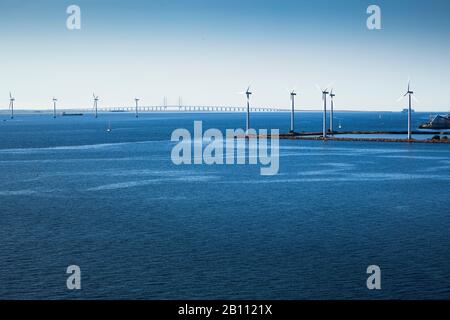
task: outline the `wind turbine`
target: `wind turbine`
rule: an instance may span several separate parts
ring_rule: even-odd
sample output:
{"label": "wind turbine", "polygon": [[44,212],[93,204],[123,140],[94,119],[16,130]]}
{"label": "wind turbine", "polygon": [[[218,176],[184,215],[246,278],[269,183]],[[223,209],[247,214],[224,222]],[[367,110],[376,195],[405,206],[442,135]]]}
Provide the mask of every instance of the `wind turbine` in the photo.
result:
{"label": "wind turbine", "polygon": [[250,86],[251,88],[250,84],[245,92],[241,92],[238,94],[241,94],[246,95],[247,99],[247,103],[246,118],[246,132],[247,134],[250,128],[250,97],[252,94],[252,92],[250,90]]}
{"label": "wind turbine", "polygon": [[96,93],[93,93],[94,103],[95,114],[95,118],[98,118],[98,103],[99,97],[94,94]]}
{"label": "wind turbine", "polygon": [[330,119],[330,133],[333,134],[334,130],[333,126],[334,110],[334,97],[336,96],[333,92],[334,89],[332,89],[330,93],[331,102]]}
{"label": "wind turbine", "polygon": [[138,103],[140,99],[139,98],[135,98],[135,114],[137,119],[139,117],[138,112]]}
{"label": "wind turbine", "polygon": [[291,119],[290,132],[293,133],[294,133],[294,121],[295,103],[295,96],[298,94],[295,92],[295,88],[290,91],[291,107]]}
{"label": "wind turbine", "polygon": [[54,96],[52,100],[53,102],[53,116],[55,120],[56,117],[56,102],[58,101]]}
{"label": "wind turbine", "polygon": [[327,96],[329,93],[327,88],[323,89],[321,89],[318,85],[317,88],[322,94],[322,99],[324,104],[323,109],[323,138],[326,138],[327,136]]}
{"label": "wind turbine", "polygon": [[10,101],[9,108],[11,111],[11,119],[14,119],[14,105],[15,99],[12,95],[10,91]]}
{"label": "wind turbine", "polygon": [[408,140],[411,140],[412,138],[412,132],[411,128],[412,122],[412,97],[417,103],[418,101],[414,95],[414,93],[411,89],[411,84],[409,79],[408,84],[407,92],[404,95],[399,98],[398,101],[401,101],[404,97],[408,96],[409,103],[408,112]]}

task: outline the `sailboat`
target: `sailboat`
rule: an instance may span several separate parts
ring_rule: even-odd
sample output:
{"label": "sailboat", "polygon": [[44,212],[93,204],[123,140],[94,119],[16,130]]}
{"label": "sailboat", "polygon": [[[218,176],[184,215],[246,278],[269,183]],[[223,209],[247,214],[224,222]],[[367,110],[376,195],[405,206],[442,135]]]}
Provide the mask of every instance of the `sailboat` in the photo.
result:
{"label": "sailboat", "polygon": [[108,127],[106,131],[109,132],[111,132],[112,131],[111,122],[109,121]]}
{"label": "sailboat", "polygon": [[338,128],[341,129],[342,127],[341,121],[339,121]]}

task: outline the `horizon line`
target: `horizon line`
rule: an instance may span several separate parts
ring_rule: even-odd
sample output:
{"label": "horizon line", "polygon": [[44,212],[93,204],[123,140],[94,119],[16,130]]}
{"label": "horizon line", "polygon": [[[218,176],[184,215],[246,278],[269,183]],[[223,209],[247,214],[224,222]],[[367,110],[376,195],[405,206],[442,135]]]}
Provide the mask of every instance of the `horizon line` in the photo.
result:
{"label": "horizon line", "polygon": [[[140,110],[141,113],[173,113],[177,112],[182,113],[245,113],[245,111],[213,110],[215,111],[207,110]],[[334,112],[380,112],[399,113],[403,113],[407,108],[400,109],[388,110],[366,110],[338,109],[334,109]],[[24,108],[18,109],[14,108],[14,112],[52,113],[53,113],[53,109],[49,108],[48,109]],[[257,109],[261,108],[270,109],[274,109],[274,111],[252,111],[250,112],[265,113],[277,112],[282,113],[290,113],[291,110],[272,107],[252,107],[252,109]],[[133,113],[135,110],[120,110],[120,108],[135,108],[130,106],[131,107],[104,107],[100,109],[109,108],[117,108],[119,109],[114,111],[110,110],[106,111],[102,110],[98,111],[102,113]],[[86,108],[81,108],[58,108],[57,111],[74,111],[95,112],[92,107]],[[418,113],[446,113],[450,114],[450,110],[439,110],[440,108],[430,111],[422,111],[417,109],[413,109],[413,112]],[[323,113],[324,109],[295,109],[295,112],[318,112]],[[147,108],[152,107],[165,108],[163,107],[174,108],[179,108],[180,106],[172,106],[154,105],[156,106],[140,106]],[[10,109],[0,109],[0,114],[9,114]],[[204,107],[202,106],[181,106],[182,107]],[[214,108],[219,106],[209,106]],[[244,108],[243,106],[238,108]]]}

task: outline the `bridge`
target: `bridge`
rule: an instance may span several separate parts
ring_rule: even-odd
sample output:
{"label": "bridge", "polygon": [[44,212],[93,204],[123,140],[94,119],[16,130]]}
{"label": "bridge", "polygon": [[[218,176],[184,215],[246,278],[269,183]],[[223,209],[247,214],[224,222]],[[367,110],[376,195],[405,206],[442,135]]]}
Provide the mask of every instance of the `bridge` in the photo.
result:
{"label": "bridge", "polygon": [[[219,106],[138,106],[138,112],[246,112],[246,107]],[[107,107],[103,108],[98,108],[98,112],[135,112],[137,108],[133,107]],[[290,109],[281,109],[269,107],[252,107],[249,112],[290,112]],[[88,112],[93,110],[91,109],[85,109]]]}

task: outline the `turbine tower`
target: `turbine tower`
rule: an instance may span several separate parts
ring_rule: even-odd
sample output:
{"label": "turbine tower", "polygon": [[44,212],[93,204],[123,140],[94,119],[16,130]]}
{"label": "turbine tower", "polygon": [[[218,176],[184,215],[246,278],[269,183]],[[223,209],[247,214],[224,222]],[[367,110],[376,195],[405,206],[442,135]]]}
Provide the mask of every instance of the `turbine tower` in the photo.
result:
{"label": "turbine tower", "polygon": [[295,96],[298,94],[294,91],[296,90],[294,89],[290,92],[291,104],[291,117],[290,132],[293,133],[294,133],[294,121],[295,103]]}
{"label": "turbine tower", "polygon": [[96,93],[93,93],[94,103],[95,114],[95,118],[98,118],[98,103],[99,97],[94,94]]}
{"label": "turbine tower", "polygon": [[329,93],[327,88],[325,89],[321,89],[318,85],[317,88],[322,94],[322,99],[324,104],[323,107],[323,138],[326,138],[327,136],[327,96]]}
{"label": "turbine tower", "polygon": [[138,110],[138,103],[140,99],[139,98],[135,98],[135,114],[137,119],[139,117]]}
{"label": "turbine tower", "polygon": [[398,99],[398,101],[402,100],[404,97],[408,96],[408,102],[409,100],[408,109],[408,140],[411,140],[412,138],[412,127],[411,129],[412,123],[412,99],[413,97],[415,101],[419,101],[415,98],[414,93],[411,89],[410,81],[408,81],[408,86],[407,91],[403,96]]}
{"label": "turbine tower", "polygon": [[250,128],[250,97],[252,94],[251,90],[250,92],[250,87],[249,85],[245,93],[245,94],[247,98],[247,106],[246,123],[246,132],[247,134]]}
{"label": "turbine tower", "polygon": [[330,119],[330,133],[333,134],[334,130],[333,126],[334,110],[334,97],[336,96],[333,92],[333,88],[330,93],[331,102]]}
{"label": "turbine tower", "polygon": [[58,101],[54,96],[52,100],[53,102],[53,117],[55,120],[56,116],[56,102]]}
{"label": "turbine tower", "polygon": [[246,91],[242,92],[238,92],[238,94],[242,95],[246,95],[247,99],[247,103],[246,118],[246,132],[247,134],[250,128],[250,97],[252,94],[251,90],[250,92],[250,88],[251,86],[249,85]]}
{"label": "turbine tower", "polygon": [[15,99],[12,95],[10,91],[10,101],[9,108],[11,112],[11,119],[14,119],[14,105]]}

